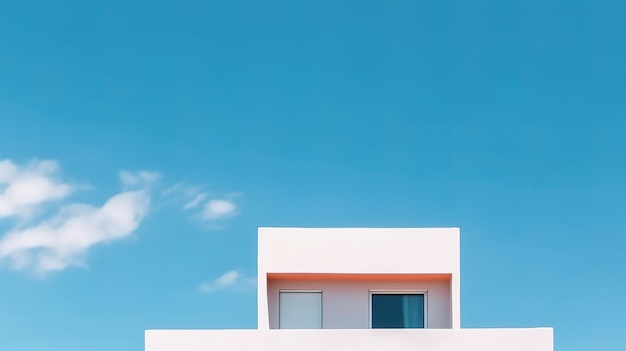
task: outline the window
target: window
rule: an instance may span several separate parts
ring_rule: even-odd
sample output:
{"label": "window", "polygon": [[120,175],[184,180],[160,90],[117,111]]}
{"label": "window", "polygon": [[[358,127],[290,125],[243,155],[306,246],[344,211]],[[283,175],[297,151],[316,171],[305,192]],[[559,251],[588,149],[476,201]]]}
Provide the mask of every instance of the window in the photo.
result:
{"label": "window", "polygon": [[322,291],[279,291],[279,329],[322,329]]}
{"label": "window", "polygon": [[371,293],[371,328],[425,328],[425,293],[407,292],[396,293],[394,292],[388,292]]}

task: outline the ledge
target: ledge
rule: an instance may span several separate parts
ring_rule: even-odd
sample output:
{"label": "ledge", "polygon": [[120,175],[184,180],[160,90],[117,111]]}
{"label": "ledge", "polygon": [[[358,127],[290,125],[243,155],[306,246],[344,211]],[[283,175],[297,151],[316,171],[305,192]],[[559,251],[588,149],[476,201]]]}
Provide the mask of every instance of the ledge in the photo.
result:
{"label": "ledge", "polygon": [[424,350],[431,351],[553,351],[553,328],[513,329],[380,329],[376,330],[368,329],[277,330],[146,330],[145,335],[145,351],[217,351],[221,350],[254,351],[270,350],[275,351],[325,351],[329,350],[338,351],[375,351],[383,350],[406,351]]}

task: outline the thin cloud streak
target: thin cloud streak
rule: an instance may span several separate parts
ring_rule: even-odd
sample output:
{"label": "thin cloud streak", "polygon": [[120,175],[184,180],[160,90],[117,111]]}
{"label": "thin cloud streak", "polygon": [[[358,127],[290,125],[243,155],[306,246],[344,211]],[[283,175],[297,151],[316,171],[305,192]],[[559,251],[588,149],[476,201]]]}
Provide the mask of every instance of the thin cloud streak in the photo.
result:
{"label": "thin cloud streak", "polygon": [[211,293],[215,292],[219,290],[228,289],[241,289],[253,286],[256,284],[256,278],[244,277],[236,270],[232,270],[225,273],[218,278],[210,282],[200,284],[199,289],[202,292],[207,293]]}
{"label": "thin cloud streak", "polygon": [[208,196],[208,194],[206,193],[202,193],[197,195],[196,196],[193,200],[184,205],[183,209],[186,210],[195,208],[199,206]]}
{"label": "thin cloud streak", "polygon": [[240,193],[232,193],[225,198],[213,198],[207,191],[203,191],[202,187],[192,186],[183,183],[179,183],[164,191],[163,195],[176,199],[176,201],[182,203],[182,210],[190,213],[192,218],[205,223],[207,229],[221,229],[225,228],[225,220],[233,217],[239,214],[239,208],[233,200],[236,196],[240,196]]}
{"label": "thin cloud streak", "polygon": [[202,218],[208,221],[228,218],[234,216],[237,212],[237,208],[235,204],[230,200],[216,199],[212,199],[206,203],[202,213]]}

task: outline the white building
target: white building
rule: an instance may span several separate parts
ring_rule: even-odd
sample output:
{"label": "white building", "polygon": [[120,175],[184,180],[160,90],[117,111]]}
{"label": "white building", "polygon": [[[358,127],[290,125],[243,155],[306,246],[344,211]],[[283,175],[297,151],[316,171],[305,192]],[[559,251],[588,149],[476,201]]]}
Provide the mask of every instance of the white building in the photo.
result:
{"label": "white building", "polygon": [[260,228],[258,235],[258,330],[147,330],[145,336],[145,351],[204,351],[213,350],[260,351],[382,350],[405,351],[423,350],[432,351],[553,351],[553,328],[503,329],[461,329],[460,316],[460,241],[458,228],[373,229],[369,228],[316,229],[311,228]]}

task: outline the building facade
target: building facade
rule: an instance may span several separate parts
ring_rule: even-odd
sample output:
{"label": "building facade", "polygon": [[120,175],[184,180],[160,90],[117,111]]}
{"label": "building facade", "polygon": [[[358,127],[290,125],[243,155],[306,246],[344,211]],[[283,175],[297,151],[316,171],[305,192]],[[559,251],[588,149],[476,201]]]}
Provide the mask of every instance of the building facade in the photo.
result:
{"label": "building facade", "polygon": [[460,322],[460,233],[458,228],[397,228],[391,229],[354,228],[258,228],[258,330],[147,330],[145,336],[145,351],[258,350],[286,351],[291,350],[407,350],[452,351],[468,350],[493,351],[553,351],[553,328],[480,329],[462,329]]}

